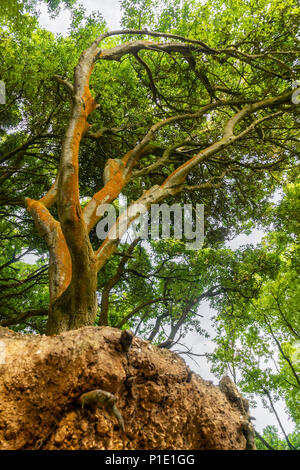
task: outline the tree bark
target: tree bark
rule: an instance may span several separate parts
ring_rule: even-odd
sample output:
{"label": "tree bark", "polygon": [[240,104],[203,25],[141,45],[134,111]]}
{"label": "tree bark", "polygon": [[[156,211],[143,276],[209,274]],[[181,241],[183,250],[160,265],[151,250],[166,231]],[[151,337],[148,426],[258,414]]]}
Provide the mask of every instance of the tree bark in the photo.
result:
{"label": "tree bark", "polygon": [[61,296],[56,299],[50,308],[47,327],[47,335],[51,335],[58,334],[65,331],[77,329],[83,326],[91,326],[95,324],[97,312],[97,272],[93,262],[91,261],[79,272],[72,276],[72,280],[67,289],[63,292]]}

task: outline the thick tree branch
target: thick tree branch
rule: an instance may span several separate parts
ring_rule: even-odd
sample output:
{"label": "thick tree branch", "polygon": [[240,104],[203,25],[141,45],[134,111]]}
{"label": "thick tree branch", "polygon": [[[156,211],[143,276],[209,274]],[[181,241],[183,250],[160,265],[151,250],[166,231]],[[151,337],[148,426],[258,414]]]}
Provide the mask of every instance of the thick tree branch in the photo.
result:
{"label": "thick tree branch", "polygon": [[22,323],[29,318],[37,316],[44,316],[48,315],[48,310],[43,308],[39,309],[37,309],[29,310],[18,315],[17,317],[9,318],[5,320],[1,320],[0,322],[0,326],[5,327],[16,325]]}
{"label": "thick tree branch", "polygon": [[[104,187],[96,193],[85,207],[83,211],[83,218],[89,233],[101,217],[101,215],[97,215],[98,208],[103,204],[109,204],[115,200],[118,197],[122,190],[131,178],[131,172],[125,172],[125,168],[132,153],[130,150],[121,160],[117,159],[109,159],[105,165],[104,176]],[[140,149],[140,151],[136,153],[136,158],[139,158],[143,155],[150,153],[155,147],[149,144]]]}
{"label": "thick tree branch", "polygon": [[[281,430],[285,438],[288,445],[291,450],[295,450],[294,446],[292,445],[286,432],[283,426],[275,407],[273,403],[273,401],[271,395],[264,385],[265,384],[260,383],[259,385],[264,394],[267,396],[272,410],[275,416]],[[253,376],[248,370],[244,369],[243,369],[246,374],[246,375],[250,376],[253,381],[254,379],[257,384],[257,377],[253,377]]]}
{"label": "thick tree branch", "polygon": [[271,446],[258,432],[259,431],[255,431],[255,435],[265,446],[269,450],[277,450]]}
{"label": "thick tree branch", "polygon": [[101,308],[99,320],[99,325],[102,326],[102,325],[107,326],[108,324],[108,320],[109,298],[110,292],[115,285],[117,284],[121,277],[125,266],[134,249],[141,239],[138,238],[132,242],[128,249],[126,253],[124,253],[121,261],[118,266],[116,274],[106,282],[102,291],[101,304]]}
{"label": "thick tree branch", "polygon": [[182,36],[169,33],[157,32],[149,31],[146,29],[142,30],[134,29],[123,29],[121,30],[116,30],[104,33],[95,40],[93,44],[98,45],[106,38],[111,36],[118,35],[125,35],[129,34],[136,35],[146,35],[154,37],[162,37],[171,39],[175,39],[180,41],[197,45],[202,46],[203,49],[208,52],[213,53],[217,52],[217,50],[207,45],[202,41],[188,38]]}
{"label": "thick tree branch", "polygon": [[62,232],[60,223],[54,219],[47,208],[41,202],[26,198],[26,205],[27,211],[31,214],[38,232],[45,241],[48,248],[50,257],[49,264],[49,279],[50,297],[51,303],[67,288],[71,280],[71,276],[72,266],[70,254],[64,236]]}
{"label": "thick tree branch", "polygon": [[274,340],[283,358],[288,364],[291,370],[291,371],[295,378],[298,385],[298,388],[300,388],[300,379],[288,356],[285,354],[281,346],[281,345],[276,336],[266,315],[264,315],[264,317],[265,321]]}
{"label": "thick tree branch", "polygon": [[139,305],[123,318],[116,326],[118,328],[120,328],[126,324],[134,315],[147,306],[152,304],[155,303],[167,300],[171,300],[170,299],[169,297],[160,297],[146,301]]}
{"label": "thick tree branch", "polygon": [[[206,190],[207,189],[216,189],[221,187],[223,183],[224,178],[231,170],[230,168],[226,168],[221,174],[222,175],[214,176],[211,178],[206,182],[198,185],[192,185],[194,186],[189,185],[185,185],[184,187],[184,191],[202,190],[202,189]],[[215,183],[216,180],[220,180],[219,182]]]}
{"label": "thick tree branch", "polygon": [[111,127],[113,128],[104,127],[95,132],[91,132],[89,131],[85,136],[85,137],[97,140],[98,139],[99,139],[105,134],[115,134],[125,129],[124,125],[120,127]]}
{"label": "thick tree branch", "polygon": [[159,345],[162,348],[170,348],[174,343],[175,337],[179,329],[181,328],[185,321],[192,308],[204,299],[213,297],[218,295],[222,292],[222,288],[218,286],[214,286],[205,292],[200,295],[193,298],[187,302],[184,308],[182,313],[176,323],[172,324],[171,331],[166,341],[165,341]]}
{"label": "thick tree branch", "polygon": [[50,208],[56,201],[57,196],[57,192],[59,176],[58,174],[57,176],[54,183],[45,196],[44,196],[38,201],[42,204],[47,208]]}
{"label": "thick tree branch", "polygon": [[[13,278],[0,278],[0,282],[5,282],[2,284],[0,284],[0,288],[3,289],[9,289],[18,287],[26,283],[38,278],[47,270],[48,266],[44,266],[44,267],[39,268],[29,275],[24,279],[20,280]],[[11,280],[16,281],[9,284],[4,283],[10,281],[12,281]]]}
{"label": "thick tree branch", "polygon": [[63,84],[66,88],[69,94],[71,94],[72,98],[74,95],[74,88],[72,84],[66,79],[65,79],[59,75],[54,75],[53,77],[58,83]]}

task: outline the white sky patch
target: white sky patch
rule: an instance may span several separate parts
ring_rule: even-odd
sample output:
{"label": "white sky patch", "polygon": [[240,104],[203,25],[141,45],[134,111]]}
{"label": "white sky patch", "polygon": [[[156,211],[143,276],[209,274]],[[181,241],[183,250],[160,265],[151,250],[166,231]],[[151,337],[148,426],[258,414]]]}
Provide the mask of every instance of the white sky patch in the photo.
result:
{"label": "white sky patch", "polygon": [[83,3],[88,12],[95,11],[99,11],[102,15],[106,21],[110,29],[119,29],[122,15],[120,5],[120,0],[88,0]]}
{"label": "white sky patch", "polygon": [[46,4],[42,4],[39,8],[40,13],[39,20],[40,26],[51,32],[55,34],[60,34],[64,35],[64,36],[68,34],[68,29],[70,25],[71,17],[70,11],[66,9],[62,10],[59,15],[55,19],[51,19],[48,13]]}
{"label": "white sky patch", "polygon": [[262,230],[257,229],[253,229],[251,233],[252,234],[247,235],[245,234],[241,234],[236,237],[230,241],[226,242],[225,247],[233,250],[237,250],[238,249],[242,246],[248,244],[252,244],[254,245],[260,243],[263,237],[266,236],[266,232]]}
{"label": "white sky patch", "polygon": [[[120,29],[120,23],[122,15],[119,0],[87,0],[82,3],[88,14],[92,13],[93,11],[100,12],[107,23],[109,30]],[[48,13],[46,4],[42,4],[39,8],[40,13],[39,20],[41,26],[55,34],[67,35],[71,20],[71,15],[69,9],[63,9],[57,17],[53,19],[51,19]]]}
{"label": "white sky patch", "polygon": [[[261,434],[267,425],[274,425],[278,430],[281,437],[283,437],[276,418],[274,414],[264,407],[261,399],[257,396],[254,397],[257,404],[256,408],[250,408],[250,415],[256,419],[253,422],[255,428]],[[185,354],[181,356],[192,370],[199,375],[205,380],[211,380],[217,386],[220,379],[210,372],[210,364],[206,358],[194,356],[193,360]],[[187,344],[189,348],[192,348],[192,353],[199,354],[212,353],[215,348],[215,344],[208,339],[202,338],[196,333],[189,333],[184,339],[184,343]],[[279,399],[274,405],[284,428],[287,433],[293,432],[295,428],[294,424],[287,414],[284,401]],[[208,302],[201,304],[198,312],[204,315],[202,327],[206,328],[210,322],[211,316],[217,312],[209,307]],[[175,346],[174,349],[179,350],[186,351],[186,348]],[[209,325],[208,330],[212,331],[211,325]]]}
{"label": "white sky patch", "polygon": [[28,254],[23,257],[22,257],[21,261],[25,263],[33,265],[34,264],[38,261],[39,257],[34,254]]}

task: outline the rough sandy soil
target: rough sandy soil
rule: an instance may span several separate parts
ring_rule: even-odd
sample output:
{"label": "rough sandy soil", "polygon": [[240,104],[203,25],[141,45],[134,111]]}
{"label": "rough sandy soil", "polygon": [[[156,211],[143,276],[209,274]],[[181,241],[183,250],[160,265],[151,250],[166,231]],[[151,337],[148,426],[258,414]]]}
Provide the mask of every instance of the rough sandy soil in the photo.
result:
{"label": "rough sandy soil", "polygon": [[[241,426],[243,419],[240,412],[216,386],[211,385],[190,371],[183,360],[176,354],[156,347],[135,337],[127,354],[122,348],[120,341],[121,331],[108,327],[87,327],[52,337],[17,334],[5,328],[0,328],[0,339],[5,345],[5,363],[0,365],[0,449],[63,449],[152,450],[175,449],[179,450],[216,449],[241,450],[246,448],[246,441]],[[77,401],[81,394],[97,388],[109,392],[117,397],[117,406],[125,421],[125,432],[121,430],[117,420],[111,409],[106,407],[81,407]]]}

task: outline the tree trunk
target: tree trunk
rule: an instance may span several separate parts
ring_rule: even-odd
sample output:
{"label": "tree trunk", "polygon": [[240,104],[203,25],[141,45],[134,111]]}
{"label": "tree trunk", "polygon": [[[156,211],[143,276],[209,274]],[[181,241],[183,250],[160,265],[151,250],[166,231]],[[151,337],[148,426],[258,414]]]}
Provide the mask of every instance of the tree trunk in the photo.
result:
{"label": "tree trunk", "polygon": [[93,262],[89,262],[86,266],[76,270],[78,272],[73,273],[71,282],[68,287],[50,306],[47,327],[47,335],[55,335],[65,331],[77,329],[84,326],[94,325],[97,313],[97,271]]}

